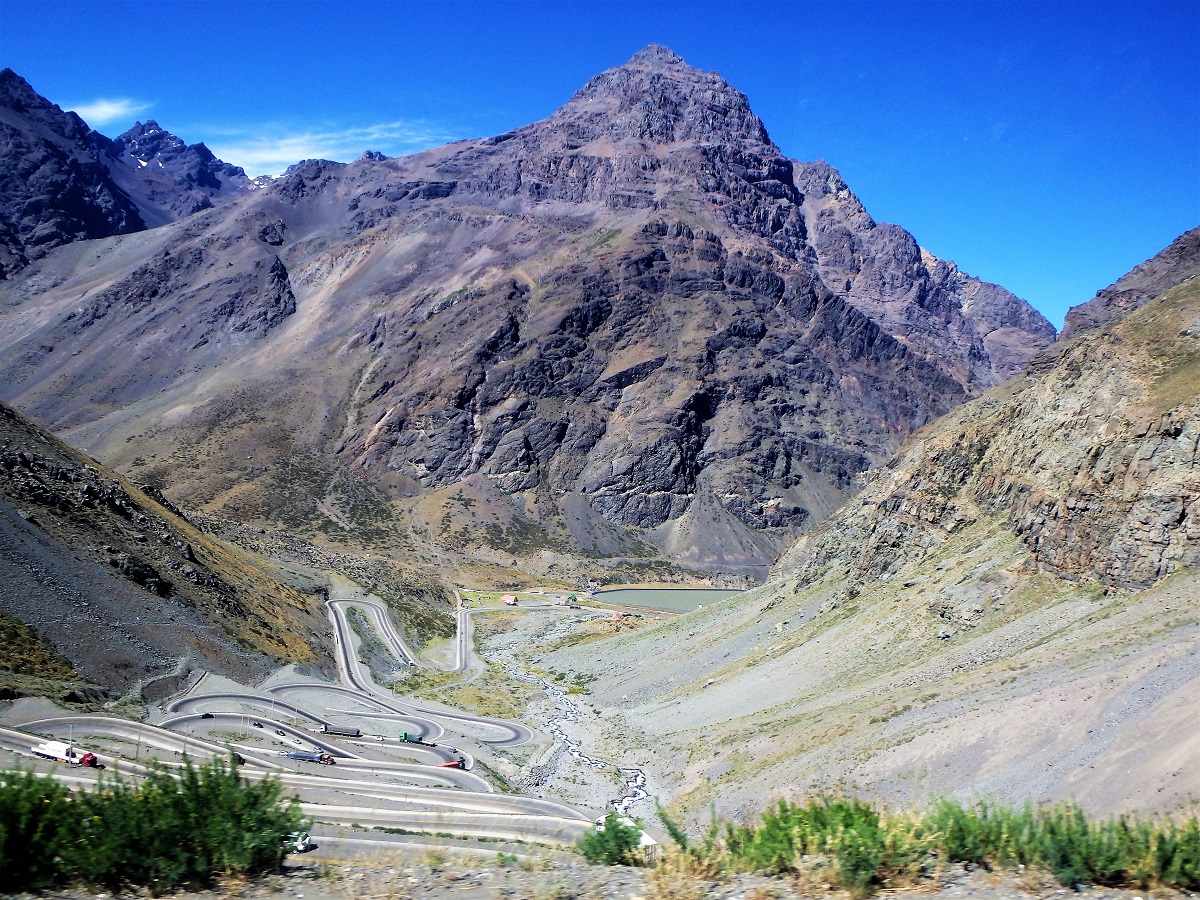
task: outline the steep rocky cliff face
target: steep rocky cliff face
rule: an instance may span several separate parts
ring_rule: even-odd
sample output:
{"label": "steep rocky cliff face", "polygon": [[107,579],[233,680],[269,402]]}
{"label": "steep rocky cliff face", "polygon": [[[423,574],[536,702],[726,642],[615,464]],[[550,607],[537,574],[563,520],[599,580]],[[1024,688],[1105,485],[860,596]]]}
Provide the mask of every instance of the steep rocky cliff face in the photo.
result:
{"label": "steep rocky cliff face", "polygon": [[1200,408],[1197,404],[1196,360],[1200,355],[1200,292],[1194,274],[1200,254],[1200,246],[1155,277],[1170,289],[1112,326],[1057,346],[1034,364],[1032,373],[948,415],[932,432],[913,441],[898,464],[884,472],[819,535],[801,541],[784,555],[776,569],[808,578],[837,560],[862,577],[882,577],[981,515],[997,515],[1024,543],[1034,564],[1063,578],[1093,580],[1122,588],[1144,588],[1175,571],[1200,564]]}
{"label": "steep rocky cliff face", "polygon": [[919,802],[949,793],[1021,802],[1071,798],[1101,812],[1185,808],[1200,787],[1200,724],[1192,713],[1200,699],[1200,313],[1200,286],[1193,252],[1158,273],[1164,291],[1123,318],[1056,345],[1034,361],[1030,372],[994,388],[913,435],[890,467],[865,473],[863,491],[785,553],[763,587],[633,636],[548,653],[539,664],[588,676],[599,706],[613,706],[604,728],[619,738],[603,748],[625,764],[649,767],[654,792],[701,819],[712,801],[732,817],[760,809],[766,799],[846,784],[894,802]]}
{"label": "steep rocky cliff face", "polygon": [[66,113],[33,91],[27,83],[9,69],[0,70],[0,276],[6,277],[65,242],[142,230],[145,226],[133,201],[112,182],[89,142],[90,129],[76,114]]}
{"label": "steep rocky cliff face", "polygon": [[314,517],[355,518],[354,504],[330,486],[351,479],[376,485],[411,517],[416,537],[498,560],[552,566],[563,555],[641,559],[660,554],[708,570],[764,573],[780,548],[831,513],[856,490],[855,475],[888,459],[906,435],[1016,370],[1054,338],[1049,323],[1003,289],[976,281],[920,249],[906,231],[874,222],[829,165],[788,161],[740,93],[714,74],[694,70],[664,47],[651,46],[625,64],[595,77],[550,118],[514,131],[394,160],[369,153],[353,164],[307,161],[265,190],[143,235],[109,242],[101,260],[74,248],[7,289],[5,395],[119,464],[171,485],[175,497],[237,519],[273,518],[280,500],[245,485],[247,472],[277,473],[301,456],[324,474],[292,484]]}
{"label": "steep rocky cliff face", "polygon": [[90,129],[76,113],[64,111],[35,91],[27,82],[10,69],[0,70],[0,281],[65,243],[139,231],[181,218],[252,187],[242,170],[216,159],[203,144],[188,146],[153,122],[140,123],[114,141]]}

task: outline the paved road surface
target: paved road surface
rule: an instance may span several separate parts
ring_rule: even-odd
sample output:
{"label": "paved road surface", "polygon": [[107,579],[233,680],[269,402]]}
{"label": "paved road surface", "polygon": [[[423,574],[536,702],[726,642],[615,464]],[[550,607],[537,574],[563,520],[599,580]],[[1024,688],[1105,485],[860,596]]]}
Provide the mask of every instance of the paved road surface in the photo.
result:
{"label": "paved road surface", "polygon": [[[335,654],[343,684],[299,683],[273,686],[266,697],[251,691],[199,694],[179,699],[167,707],[174,715],[157,726],[104,716],[64,716],[25,723],[22,730],[0,728],[0,749],[25,754],[45,736],[74,736],[86,748],[86,737],[104,737],[131,743],[171,765],[175,755],[199,759],[228,756],[230,747],[209,736],[174,731],[185,728],[207,732],[233,725],[280,745],[278,751],[239,743],[235,749],[246,760],[241,773],[248,778],[277,777],[301,798],[303,810],[317,821],[556,843],[572,843],[592,826],[587,816],[560,803],[494,792],[490,784],[471,771],[368,758],[382,747],[437,761],[463,756],[473,766],[471,755],[447,748],[403,744],[395,739],[374,745],[364,741],[353,742],[353,750],[316,732],[316,728],[335,724],[301,703],[283,699],[323,692],[361,702],[432,744],[443,736],[446,725],[480,734],[480,740],[502,747],[530,741],[534,733],[524,725],[398,701],[376,685],[358,658],[344,611],[351,605],[362,608],[371,626],[401,660],[416,661],[383,606],[369,601],[330,600],[328,606],[335,633]],[[470,659],[470,618],[466,609],[460,610],[455,669],[464,670]],[[285,749],[324,751],[337,757],[336,765],[323,767],[278,756]],[[54,777],[71,785],[95,784],[95,772],[49,764]],[[147,771],[139,761],[97,754],[102,762],[134,775]],[[315,726],[313,732],[278,720],[280,712]]]}

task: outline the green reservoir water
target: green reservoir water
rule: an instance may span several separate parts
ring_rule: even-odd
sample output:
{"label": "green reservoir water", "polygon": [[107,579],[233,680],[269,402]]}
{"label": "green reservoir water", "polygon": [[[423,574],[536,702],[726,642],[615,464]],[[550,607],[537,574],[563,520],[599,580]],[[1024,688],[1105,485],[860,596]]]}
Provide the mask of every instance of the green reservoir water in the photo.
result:
{"label": "green reservoir water", "polygon": [[687,588],[671,589],[618,588],[594,593],[594,598],[602,602],[633,607],[643,607],[680,612],[690,611],[740,593],[740,591],[716,589],[691,589]]}

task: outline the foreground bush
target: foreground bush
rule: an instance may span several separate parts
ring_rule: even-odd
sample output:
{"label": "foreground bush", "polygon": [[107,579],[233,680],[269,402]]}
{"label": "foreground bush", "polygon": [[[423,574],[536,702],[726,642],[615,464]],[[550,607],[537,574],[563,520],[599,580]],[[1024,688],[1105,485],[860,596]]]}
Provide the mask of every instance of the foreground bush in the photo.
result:
{"label": "foreground bush", "polygon": [[63,867],[62,858],[72,850],[76,839],[75,833],[63,824],[77,820],[68,789],[50,779],[21,771],[0,772],[0,891],[5,893],[48,886],[59,882]]}
{"label": "foreground bush", "polygon": [[282,784],[272,778],[250,783],[238,774],[236,761],[213,760],[196,768],[188,762],[176,775],[158,769],[139,782],[104,780],[91,792],[71,792],[50,778],[21,771],[0,772],[0,892],[14,892],[79,881],[116,890],[132,886],[145,886],[157,893],[182,884],[205,884],[216,875],[252,875],[277,868],[287,851],[283,838],[302,827],[303,817],[295,800],[284,801]]}
{"label": "foreground bush", "polygon": [[660,809],[658,814],[680,850],[710,870],[818,874],[822,880],[862,898],[880,886],[908,884],[943,863],[971,863],[989,867],[1021,864],[1048,869],[1066,886],[1081,883],[1146,888],[1162,885],[1188,890],[1200,889],[1200,825],[1194,817],[1181,824],[1168,820],[1121,817],[1104,820],[1090,820],[1076,804],[1016,809],[982,803],[966,807],[953,800],[943,800],[923,813],[891,814],[856,799],[825,797],[798,804],[782,801],[762,815],[760,825],[725,825],[723,835],[715,823],[701,846],[691,846],[682,830]]}
{"label": "foreground bush", "polygon": [[640,851],[640,842],[642,831],[640,822],[630,825],[622,823],[616,811],[610,811],[606,818],[602,827],[588,833],[577,843],[580,851],[589,862],[608,865],[642,865],[645,861]]}
{"label": "foreground bush", "polygon": [[1200,888],[1200,825],[1194,817],[1181,824],[1170,821],[1123,816],[1101,821],[1090,820],[1078,806],[1069,804],[1038,810],[1028,805],[1020,810],[983,804],[965,808],[953,801],[942,801],[926,816],[925,825],[951,860],[1000,865],[1018,863],[1048,867],[1064,885],[1086,882],[1102,885],[1148,887],[1161,884],[1189,890]]}

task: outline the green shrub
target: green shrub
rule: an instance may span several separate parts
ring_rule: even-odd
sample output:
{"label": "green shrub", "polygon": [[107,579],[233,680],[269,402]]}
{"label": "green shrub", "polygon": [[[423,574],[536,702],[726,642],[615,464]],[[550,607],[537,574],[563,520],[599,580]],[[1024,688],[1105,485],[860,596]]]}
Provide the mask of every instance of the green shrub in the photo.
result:
{"label": "green shrub", "polygon": [[283,838],[302,827],[303,817],[295,801],[284,801],[282,785],[273,777],[250,783],[238,774],[236,762],[216,759],[195,768],[188,761],[176,775],[159,768],[139,782],[105,778],[93,791],[71,793],[49,778],[22,772],[0,773],[0,889],[12,891],[82,880],[114,891],[133,886],[147,886],[157,894],[182,884],[210,882],[215,875],[251,875],[277,868],[287,850]]}
{"label": "green shrub", "polygon": [[1031,865],[1048,869],[1065,885],[1083,883],[1144,888],[1162,885],[1188,890],[1200,889],[1200,823],[1195,817],[1184,822],[1126,817],[1104,820],[1090,819],[1077,804],[1062,804],[1039,809],[1028,804],[1020,809],[980,802],[967,807],[954,800],[940,800],[923,813],[887,814],[862,801],[840,797],[823,797],[799,804],[782,801],[762,814],[760,824],[737,826],[727,824],[720,839],[714,827],[701,847],[690,843],[685,832],[660,809],[659,818],[681,850],[714,870],[752,870],[772,873],[795,872],[820,865],[823,879],[859,898],[879,886],[908,884],[934,862],[960,862],[986,866]]}
{"label": "green shrub", "polygon": [[1040,814],[1037,848],[1040,858],[1064,884],[1084,882],[1115,886],[1131,885],[1144,888],[1161,883],[1187,889],[1200,888],[1200,831],[1194,818],[1180,826],[1170,821],[1164,824],[1124,816],[1099,823],[1090,821],[1077,805],[1050,809]]}
{"label": "green shrub", "polygon": [[923,820],[923,827],[937,838],[936,844],[949,860],[991,865],[1028,864],[1045,866],[1064,884],[1090,883],[1103,885],[1149,887],[1160,883],[1191,890],[1200,885],[1200,825],[1194,817],[1181,825],[1171,821],[1145,820],[1126,816],[1100,821],[1090,819],[1076,804],[1062,804],[1038,810],[1029,805],[1019,810],[980,803],[966,809],[953,800],[939,802]]}
{"label": "green shrub", "polygon": [[34,890],[60,883],[70,877],[72,870],[66,856],[78,840],[78,815],[67,788],[51,780],[25,771],[0,771],[0,893],[12,893],[22,890]]}
{"label": "green shrub", "polygon": [[1036,814],[1029,804],[1020,810],[980,802],[974,806],[964,807],[955,800],[940,800],[922,818],[923,830],[935,840],[938,848],[949,860],[984,865],[1000,865],[1032,862],[1031,843],[1037,829]]}
{"label": "green shrub", "polygon": [[863,801],[837,797],[822,797],[800,805],[781,800],[777,807],[764,813],[761,826],[727,826],[727,840],[730,853],[737,867],[776,873],[797,870],[802,855],[824,856],[832,865],[831,882],[857,896],[863,896],[875,885],[918,871],[928,852],[928,842],[907,819],[884,819],[878,811]]}
{"label": "green shrub", "polygon": [[578,843],[579,850],[589,862],[608,865],[640,865],[645,861],[640,851],[640,842],[642,831],[642,824],[639,819],[633,826],[622,823],[616,811],[610,811],[605,820],[603,826],[589,832],[582,837]]}

